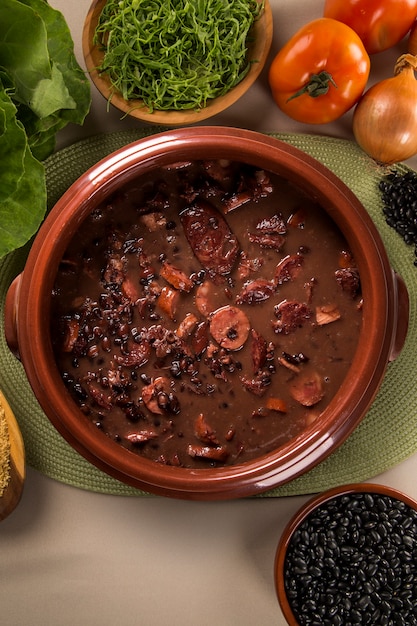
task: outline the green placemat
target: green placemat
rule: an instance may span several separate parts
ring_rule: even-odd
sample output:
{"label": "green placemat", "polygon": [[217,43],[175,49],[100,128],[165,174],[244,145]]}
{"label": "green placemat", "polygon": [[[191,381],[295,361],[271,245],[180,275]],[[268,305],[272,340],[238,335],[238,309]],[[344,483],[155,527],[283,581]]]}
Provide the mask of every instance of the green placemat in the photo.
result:
{"label": "green placemat", "polygon": [[[344,444],[327,459],[306,474],[285,485],[265,493],[262,497],[310,494],[343,483],[367,480],[401,462],[417,450],[417,386],[415,382],[415,360],[414,349],[417,344],[416,310],[417,282],[417,268],[413,266],[414,250],[405,245],[397,233],[385,224],[378,183],[384,171],[362,153],[354,142],[327,137],[270,133],[274,136],[295,146],[321,161],[345,182],[364,204],[379,229],[389,255],[392,266],[401,274],[408,287],[411,304],[410,328],[404,349],[397,360],[390,364],[379,394],[364,420]],[[23,268],[27,250],[21,250],[10,255],[0,263],[0,305],[2,309],[0,344],[0,386],[16,414],[25,442],[28,464],[42,473],[61,482],[92,491],[118,495],[149,495],[144,492],[122,484],[91,465],[68,445],[50,423],[40,408],[27,381],[23,367],[9,352],[4,337],[4,298],[10,282]],[[70,185],[87,169],[109,153],[130,142],[163,129],[155,127],[121,132],[89,138],[60,151],[45,161],[46,168],[49,208],[53,205]],[[406,165],[398,165],[399,171],[408,171]]]}

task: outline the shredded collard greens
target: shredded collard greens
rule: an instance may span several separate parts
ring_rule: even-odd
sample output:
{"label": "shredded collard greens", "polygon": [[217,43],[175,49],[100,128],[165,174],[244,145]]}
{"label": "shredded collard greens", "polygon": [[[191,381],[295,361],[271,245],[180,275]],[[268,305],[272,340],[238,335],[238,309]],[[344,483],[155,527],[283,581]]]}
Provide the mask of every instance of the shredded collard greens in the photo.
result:
{"label": "shredded collard greens", "polygon": [[197,109],[205,106],[208,100],[225,94],[242,80],[249,70],[251,62],[247,57],[250,29],[263,10],[263,3],[248,0],[108,0],[101,13],[95,32],[94,43],[104,48],[104,59],[98,71],[107,74],[113,87],[120,92],[125,100],[140,99],[151,110],[174,110]]}

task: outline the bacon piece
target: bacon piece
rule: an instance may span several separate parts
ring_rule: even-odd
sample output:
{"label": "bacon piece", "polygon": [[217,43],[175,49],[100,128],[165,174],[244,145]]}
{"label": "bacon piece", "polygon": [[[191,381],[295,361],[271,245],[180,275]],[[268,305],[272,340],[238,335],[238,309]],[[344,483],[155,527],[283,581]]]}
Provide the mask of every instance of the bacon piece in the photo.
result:
{"label": "bacon piece", "polygon": [[261,278],[256,278],[258,279],[246,282],[241,291],[236,298],[236,303],[239,304],[245,303],[250,305],[267,300],[275,291],[275,286],[273,282],[269,280]]}
{"label": "bacon piece", "polygon": [[213,274],[222,276],[230,274],[239,253],[239,243],[225,219],[210,203],[200,200],[190,207],[181,212],[180,217],[186,237],[195,255],[205,269]]}
{"label": "bacon piece", "polygon": [[141,215],[140,220],[146,227],[149,231],[153,232],[158,230],[166,225],[166,217],[163,213],[159,212],[152,212]]}
{"label": "bacon piece", "polygon": [[196,419],[194,423],[194,433],[197,438],[203,443],[211,445],[221,445],[214,430],[208,423],[203,413],[200,413]]}
{"label": "bacon piece", "polygon": [[255,228],[258,233],[264,233],[270,234],[274,233],[284,235],[287,230],[285,222],[281,214],[278,213],[268,218],[263,218],[258,221]]}
{"label": "bacon piece", "polygon": [[277,265],[274,279],[276,285],[281,285],[286,282],[296,279],[301,270],[304,263],[304,258],[302,254],[297,253],[293,255],[288,255],[281,260]]}
{"label": "bacon piece", "polygon": [[240,309],[233,306],[227,305],[218,309],[214,312],[210,321],[210,332],[214,339],[224,348],[231,350],[239,350],[244,344],[248,337],[250,329],[250,323],[245,313]]}
{"label": "bacon piece", "polygon": [[335,304],[329,304],[316,307],[316,321],[319,326],[325,325],[331,323],[340,319],[341,318],[341,314],[339,310]]}
{"label": "bacon piece", "polygon": [[353,299],[360,293],[361,289],[360,278],[358,270],[355,268],[349,267],[351,268],[345,268],[339,269],[335,271],[335,277],[337,282],[340,286],[344,292],[348,293]]}
{"label": "bacon piece", "polygon": [[238,276],[241,280],[248,278],[253,273],[258,272],[261,268],[264,262],[262,258],[258,257],[251,259],[247,257],[246,253],[241,252],[239,261],[238,272]]}
{"label": "bacon piece", "polygon": [[264,248],[274,249],[278,251],[284,246],[286,239],[283,235],[276,233],[267,233],[259,235],[252,233],[248,233],[248,237],[250,242],[259,245]]}
{"label": "bacon piece", "polygon": [[271,322],[276,333],[281,333],[286,335],[292,333],[310,319],[312,313],[310,309],[306,304],[293,300],[285,300],[275,307],[274,312],[277,318],[278,318],[276,322]]}
{"label": "bacon piece", "polygon": [[243,375],[240,379],[244,387],[250,392],[258,396],[262,396],[266,391],[268,387],[271,383],[271,378],[269,374],[261,370],[253,378],[249,378]]}
{"label": "bacon piece", "polygon": [[116,255],[109,258],[106,268],[104,272],[103,277],[104,282],[108,284],[112,284],[121,285],[125,279],[126,270],[125,265],[125,261],[121,257]]}

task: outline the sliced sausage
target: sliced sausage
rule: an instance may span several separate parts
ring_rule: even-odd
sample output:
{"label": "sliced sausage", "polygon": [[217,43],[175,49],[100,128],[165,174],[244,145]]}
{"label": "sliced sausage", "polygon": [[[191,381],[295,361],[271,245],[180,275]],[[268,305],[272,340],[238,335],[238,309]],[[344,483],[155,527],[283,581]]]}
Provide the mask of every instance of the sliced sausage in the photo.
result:
{"label": "sliced sausage", "polygon": [[151,430],[147,429],[148,430],[143,430],[127,434],[126,437],[127,440],[134,445],[139,445],[144,444],[152,440],[157,439],[159,435],[155,430]]}
{"label": "sliced sausage", "polygon": [[231,350],[239,350],[244,344],[248,337],[250,329],[250,323],[248,318],[242,310],[234,306],[226,305],[216,310],[213,314],[210,321],[210,332],[213,337],[223,348]]}
{"label": "sliced sausage", "polygon": [[200,200],[192,206],[185,209],[180,215],[181,222],[187,239],[195,255],[205,269],[215,275],[228,275],[233,268],[239,252],[239,244],[237,238],[230,229],[226,219],[211,204],[204,200]]}
{"label": "sliced sausage", "polygon": [[215,310],[215,305],[212,303],[215,302],[214,287],[212,281],[207,280],[197,287],[195,297],[195,304],[197,309],[202,315],[206,317]]}
{"label": "sliced sausage", "polygon": [[190,292],[194,285],[192,280],[181,270],[170,263],[165,261],[162,265],[160,272],[160,276],[166,280],[171,286],[180,291]]}
{"label": "sliced sausage", "polygon": [[322,379],[317,372],[310,372],[297,376],[296,378],[289,387],[290,394],[295,400],[304,406],[309,407],[318,403],[324,396],[324,391]]}
{"label": "sliced sausage", "polygon": [[171,319],[175,321],[175,317],[180,296],[180,292],[178,290],[165,286],[164,286],[161,291],[158,297],[157,302],[158,307]]}
{"label": "sliced sausage", "polygon": [[254,373],[258,372],[265,364],[267,357],[267,343],[263,336],[255,330],[253,328],[251,334],[252,334],[251,355]]}
{"label": "sliced sausage", "polygon": [[188,447],[188,454],[193,458],[197,457],[202,459],[206,459],[210,461],[214,461],[225,462],[229,454],[227,448],[224,446],[216,446],[216,447],[205,445],[198,445],[190,444]]}

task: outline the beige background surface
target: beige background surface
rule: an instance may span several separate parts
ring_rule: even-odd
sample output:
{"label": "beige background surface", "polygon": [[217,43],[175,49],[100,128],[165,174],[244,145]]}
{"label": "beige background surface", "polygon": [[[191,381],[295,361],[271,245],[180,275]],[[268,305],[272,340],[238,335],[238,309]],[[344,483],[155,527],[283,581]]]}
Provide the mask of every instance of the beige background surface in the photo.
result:
{"label": "beige background surface", "polygon": [[[289,519],[307,498],[303,497],[211,503],[187,502],[157,498],[127,498],[90,493],[60,484],[29,468],[23,499],[14,513],[0,525],[0,623],[10,626],[131,626],[188,625],[251,626],[285,625],[275,594],[273,576],[274,555],[280,535]],[[271,100],[265,73],[243,99],[223,114],[206,123],[239,126],[262,131],[319,133],[351,139],[351,114],[331,125],[313,127],[293,122],[282,115]],[[301,25],[321,15],[324,2],[312,0],[271,0],[274,16],[274,38],[270,58]],[[135,127],[138,123],[130,119],[121,120],[114,108],[107,112],[107,102],[93,89],[93,105],[85,126],[68,128],[59,136],[59,148],[90,135]],[[62,11],[72,32],[78,59],[84,66],[81,50],[82,25],[89,6],[89,0],[49,0],[52,6]],[[417,499],[416,455],[395,468],[369,480],[390,485]],[[393,65],[403,46],[373,57],[370,83],[391,75]],[[417,169],[417,158],[407,162]]]}

